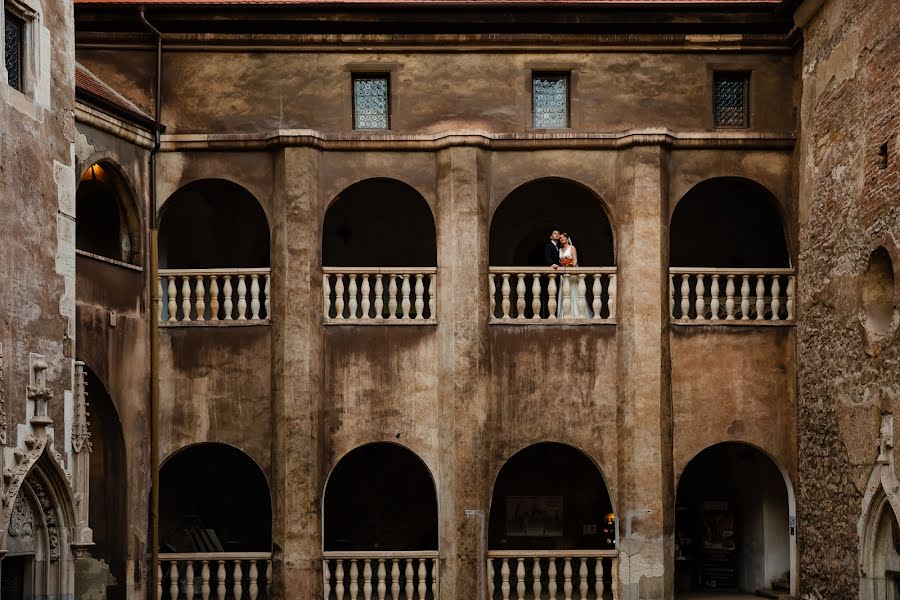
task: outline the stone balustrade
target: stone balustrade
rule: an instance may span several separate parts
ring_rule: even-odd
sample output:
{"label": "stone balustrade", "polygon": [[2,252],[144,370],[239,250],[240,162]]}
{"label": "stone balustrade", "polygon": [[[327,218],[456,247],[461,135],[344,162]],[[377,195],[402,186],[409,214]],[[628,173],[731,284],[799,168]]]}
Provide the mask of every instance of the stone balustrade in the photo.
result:
{"label": "stone balustrade", "polygon": [[488,278],[491,322],[507,324],[552,323],[567,324],[584,323],[588,324],[615,323],[617,275],[615,267],[563,267],[556,269],[549,267],[500,267],[489,267]]}
{"label": "stone balustrade", "polygon": [[368,552],[323,552],[323,578],[324,600],[385,600],[388,596],[392,600],[437,600],[439,596],[439,555],[437,551],[383,552],[378,551]]}
{"label": "stone balustrade", "polygon": [[270,268],[248,269],[159,269],[158,291],[161,300],[158,309],[158,316],[161,322],[185,324],[189,323],[224,324],[239,322],[268,322],[270,313]]}
{"label": "stone balustrade", "polygon": [[510,550],[506,551],[489,551],[487,555],[488,600],[538,600],[544,598],[551,600],[599,600],[606,599],[619,600],[617,581],[615,575],[618,571],[618,551],[612,550]]}
{"label": "stone balustrade", "polygon": [[402,268],[323,267],[323,291],[325,323],[334,325],[407,324],[436,324],[437,268]]}
{"label": "stone balustrade", "polygon": [[158,571],[157,600],[193,600],[197,598],[204,600],[254,600],[271,597],[268,593],[268,584],[271,580],[271,553],[259,552],[255,553],[170,553],[160,554]]}
{"label": "stone balustrade", "polygon": [[669,282],[670,313],[673,321],[710,324],[719,323],[756,325],[763,324],[793,324],[795,307],[796,285],[793,269],[727,269],[671,268]]}

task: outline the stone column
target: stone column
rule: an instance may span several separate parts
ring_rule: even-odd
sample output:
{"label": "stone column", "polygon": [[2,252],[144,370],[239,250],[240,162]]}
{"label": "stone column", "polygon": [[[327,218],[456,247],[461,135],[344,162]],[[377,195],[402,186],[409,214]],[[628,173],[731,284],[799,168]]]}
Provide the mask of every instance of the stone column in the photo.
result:
{"label": "stone column", "polygon": [[440,548],[442,558],[441,597],[477,600],[484,597],[485,575],[486,521],[490,484],[486,479],[486,419],[488,412],[489,362],[487,330],[488,302],[486,289],[488,258],[488,154],[473,148],[451,148],[438,153],[437,205],[436,214],[440,295],[437,310],[441,348],[440,377],[441,429],[439,433],[440,459],[438,477]]}
{"label": "stone column", "polygon": [[320,552],[321,524],[319,516],[321,484],[318,460],[320,442],[319,427],[323,382],[321,307],[320,253],[322,209],[320,196],[319,151],[307,148],[287,148],[275,157],[271,256],[272,278],[272,432],[272,476],[270,481],[273,503],[274,599],[321,598]]}
{"label": "stone column", "polygon": [[666,173],[667,153],[658,147],[639,147],[623,151],[619,158],[616,194],[618,233],[618,377],[620,386],[618,418],[618,491],[617,514],[621,555],[620,570],[620,599],[627,600],[640,598],[667,600],[673,598],[673,517],[674,509],[667,269],[668,265],[668,230],[669,216]]}

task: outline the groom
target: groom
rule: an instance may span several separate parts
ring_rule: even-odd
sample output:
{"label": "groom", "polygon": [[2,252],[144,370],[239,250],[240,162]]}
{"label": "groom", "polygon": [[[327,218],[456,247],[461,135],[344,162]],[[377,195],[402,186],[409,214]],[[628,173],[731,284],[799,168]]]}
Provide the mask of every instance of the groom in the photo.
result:
{"label": "groom", "polygon": [[554,229],[551,233],[549,242],[544,246],[544,258],[545,266],[556,268],[558,268],[560,260],[559,255],[559,243],[560,233],[558,229]]}

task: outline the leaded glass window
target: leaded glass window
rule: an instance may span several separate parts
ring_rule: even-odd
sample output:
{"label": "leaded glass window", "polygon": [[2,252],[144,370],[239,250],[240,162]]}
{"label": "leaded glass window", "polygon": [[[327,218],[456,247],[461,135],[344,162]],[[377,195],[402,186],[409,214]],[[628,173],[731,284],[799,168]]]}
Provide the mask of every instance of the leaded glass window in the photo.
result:
{"label": "leaded glass window", "polygon": [[354,129],[389,129],[389,75],[375,75],[358,75],[353,77],[353,93]]}
{"label": "leaded glass window", "polygon": [[568,128],[568,74],[546,74],[533,76],[533,128]]}
{"label": "leaded glass window", "polygon": [[4,11],[5,28],[4,47],[5,65],[8,75],[8,84],[12,87],[21,91],[23,82],[23,57],[25,24],[23,20],[10,12],[8,9]]}
{"label": "leaded glass window", "polygon": [[748,127],[748,87],[749,77],[747,73],[717,72],[714,76],[714,118],[716,127]]}

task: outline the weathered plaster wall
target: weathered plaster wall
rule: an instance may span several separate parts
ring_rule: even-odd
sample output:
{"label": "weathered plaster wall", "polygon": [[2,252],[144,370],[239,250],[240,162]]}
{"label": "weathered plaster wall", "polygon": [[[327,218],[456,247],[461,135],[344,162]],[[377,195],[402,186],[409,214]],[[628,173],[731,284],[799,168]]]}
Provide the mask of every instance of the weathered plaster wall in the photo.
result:
{"label": "weathered plaster wall", "polygon": [[[900,188],[898,184],[900,143],[897,116],[900,112],[900,4],[890,0],[830,0],[804,26],[803,69],[803,101],[801,117],[799,225],[800,230],[798,354],[799,530],[801,588],[808,598],[856,598],[860,572],[858,566],[860,540],[857,531],[865,485],[877,455],[880,414],[896,411],[899,352],[895,328],[876,344],[861,326],[861,279],[873,248],[900,238]],[[886,168],[880,168],[878,150],[885,143],[890,153]],[[900,259],[894,247],[892,253],[895,274]]]}

